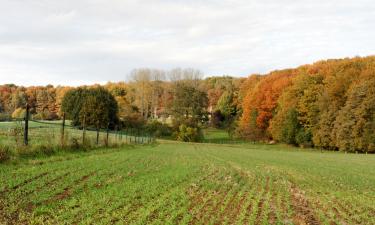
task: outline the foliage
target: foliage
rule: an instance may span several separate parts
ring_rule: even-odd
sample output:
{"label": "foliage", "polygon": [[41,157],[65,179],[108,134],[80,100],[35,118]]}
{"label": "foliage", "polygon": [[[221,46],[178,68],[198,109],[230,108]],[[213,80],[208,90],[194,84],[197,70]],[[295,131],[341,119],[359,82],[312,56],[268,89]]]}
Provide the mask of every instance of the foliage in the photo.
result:
{"label": "foliage", "polygon": [[233,105],[233,93],[229,92],[230,91],[225,91],[221,96],[219,100],[218,101],[216,108],[218,110],[227,118],[228,118],[235,115],[237,110],[235,105]]}
{"label": "foliage", "polygon": [[[239,125],[239,133],[250,140],[263,140],[267,138],[291,144],[306,146],[314,146],[326,149],[356,152],[374,152],[374,115],[375,111],[373,93],[375,65],[375,57],[371,57],[321,61],[311,65],[306,65],[293,69],[273,72],[261,78],[252,75],[242,86],[248,91],[243,100],[243,112]],[[256,118],[254,125],[254,115],[256,111]]]}
{"label": "foliage", "polygon": [[[240,122],[239,132],[247,136],[251,135],[253,139],[255,137],[258,139],[268,139],[267,129],[277,104],[278,97],[286,87],[290,85],[293,74],[291,70],[286,70],[282,71],[275,71],[268,75],[261,78],[256,75],[250,76],[248,82],[245,82],[244,88],[248,88],[245,96],[242,103],[243,111]],[[256,112],[256,118],[253,117]],[[253,123],[255,119],[256,124]]]}
{"label": "foliage", "polygon": [[118,106],[114,96],[105,89],[101,87],[97,87],[93,88],[79,88],[68,91],[64,97],[62,103],[62,110],[67,114],[67,118],[71,119],[73,125],[86,126],[92,126],[98,129],[102,128],[106,128],[109,126],[114,126],[117,122],[118,118],[117,117]]}
{"label": "foliage", "polygon": [[49,112],[47,109],[46,111],[37,113],[31,116],[35,120],[56,120],[58,119],[58,115],[57,114],[53,112]]}
{"label": "foliage", "polygon": [[375,82],[375,78],[372,73],[370,76],[361,78],[365,81],[356,83],[352,86],[348,92],[348,99],[346,102],[344,107],[339,111],[334,123],[334,128],[332,132],[333,136],[332,135],[336,147],[342,150],[352,152],[358,151],[367,152],[375,152]]}
{"label": "foliage", "polygon": [[176,138],[178,141],[189,142],[200,142],[202,139],[203,141],[203,134],[201,130],[197,127],[191,127],[185,125],[185,124],[181,124],[183,125],[180,125],[179,129],[175,134]]}
{"label": "foliage", "polygon": [[212,113],[211,118],[211,123],[213,127],[217,128],[221,128],[225,125],[223,125],[225,121],[225,116],[222,114],[220,110],[216,110]]}
{"label": "foliage", "polygon": [[238,135],[252,141],[258,141],[263,139],[264,135],[264,131],[260,128],[259,127],[257,123],[258,113],[259,112],[255,109],[252,109],[251,113],[250,114],[246,120],[249,123],[244,125],[242,120],[242,125],[238,131],[236,131],[240,134]]}
{"label": "foliage", "polygon": [[171,127],[170,127],[166,124],[158,121],[156,120],[150,120],[152,121],[148,121],[144,128],[147,133],[152,134],[156,137],[164,137],[171,136],[173,132]]}
{"label": "foliage", "polygon": [[3,162],[4,162],[10,159],[11,151],[10,153],[9,146],[4,146],[0,145],[0,163]]}
{"label": "foliage", "polygon": [[172,109],[172,113],[176,118],[180,119],[187,118],[191,118],[198,123],[204,121],[206,117],[206,110],[208,102],[207,95],[206,93],[184,83],[178,83],[175,88],[174,92],[174,96]]}
{"label": "foliage", "polygon": [[26,115],[26,110],[23,108],[17,108],[12,114],[12,118],[21,119],[19,118],[24,118]]}
{"label": "foliage", "polygon": [[0,121],[9,121],[11,119],[11,115],[7,113],[0,113]]}
{"label": "foliage", "polygon": [[281,125],[281,137],[280,141],[284,142],[288,144],[297,145],[306,147],[310,147],[312,146],[311,137],[312,139],[311,134],[310,132],[305,130],[305,128],[301,125],[299,120],[298,117],[298,111],[294,108],[290,108],[287,113],[285,119]]}
{"label": "foliage", "polygon": [[139,114],[133,114],[122,118],[121,123],[122,128],[133,128],[142,129],[145,125],[147,121],[145,121],[143,117],[138,115]]}

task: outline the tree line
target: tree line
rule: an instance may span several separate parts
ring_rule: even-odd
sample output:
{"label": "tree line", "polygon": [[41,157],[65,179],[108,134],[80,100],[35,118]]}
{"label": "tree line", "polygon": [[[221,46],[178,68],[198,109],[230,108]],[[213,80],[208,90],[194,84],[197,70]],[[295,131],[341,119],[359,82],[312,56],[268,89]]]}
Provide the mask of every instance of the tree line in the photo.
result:
{"label": "tree line", "polygon": [[[169,71],[145,68],[135,70],[130,73],[128,82],[109,83],[102,85],[83,86],[78,88],[56,86],[34,87],[20,87],[13,85],[0,85],[0,119],[12,117],[22,117],[24,105],[28,102],[33,117],[41,119],[59,119],[64,108],[72,110],[71,116],[76,124],[82,123],[83,115],[93,122],[98,115],[88,113],[92,108],[99,109],[98,105],[102,100],[91,99],[87,105],[76,99],[83,99],[76,96],[96,96],[93,91],[103,98],[113,98],[110,115],[114,115],[110,120],[120,122],[123,127],[143,127],[157,133],[161,136],[172,136],[179,140],[188,141],[199,141],[201,137],[201,127],[212,126],[225,129],[233,136],[255,141],[275,141],[300,146],[355,152],[375,152],[375,56],[320,61],[310,65],[305,65],[292,69],[278,70],[262,75],[257,74],[244,78],[236,78],[228,76],[203,78],[203,73],[194,69],[174,69]],[[61,104],[65,99],[70,99],[71,103]],[[106,120],[102,123],[100,127],[109,125]],[[74,112],[78,105],[86,106]]]}
{"label": "tree line", "polygon": [[[156,132],[158,136],[172,136],[179,140],[190,141],[198,141],[202,139],[201,128],[211,123],[210,116],[213,112],[220,115],[215,123],[217,127],[223,128],[227,120],[237,114],[239,101],[237,101],[241,83],[246,78],[235,78],[227,76],[221,77],[211,77],[203,79],[203,73],[195,69],[175,69],[168,71],[155,69],[144,68],[134,70],[130,73],[128,82],[109,83],[102,85],[83,86],[75,88],[49,85],[44,87],[25,87],[9,84],[0,86],[0,120],[7,120],[11,118],[24,118],[25,104],[29,104],[32,119],[51,120],[60,119],[65,111],[68,119],[72,120],[72,124],[76,126],[82,126],[84,122],[89,126],[99,129],[115,126],[148,129],[149,132]],[[221,109],[223,113],[219,113]]]}
{"label": "tree line", "polygon": [[353,152],[375,152],[375,57],[370,57],[320,61],[310,65],[306,65],[293,69],[275,71],[263,76],[255,75],[251,76],[245,81],[246,93],[242,103],[243,113],[240,119],[238,130],[242,136],[252,140],[272,140],[300,146],[312,146],[326,149]]}

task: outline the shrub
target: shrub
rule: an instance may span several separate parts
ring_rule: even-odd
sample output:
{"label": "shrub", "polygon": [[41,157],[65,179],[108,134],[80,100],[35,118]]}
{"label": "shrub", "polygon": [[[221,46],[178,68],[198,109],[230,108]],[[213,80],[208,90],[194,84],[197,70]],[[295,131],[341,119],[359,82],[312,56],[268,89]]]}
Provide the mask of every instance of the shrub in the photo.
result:
{"label": "shrub", "polygon": [[143,118],[142,116],[136,114],[132,114],[132,115],[122,118],[121,123],[122,123],[122,127],[129,128],[134,128],[141,129],[144,125],[145,127],[146,122]]}
{"label": "shrub", "polygon": [[21,122],[17,122],[15,127],[9,129],[8,135],[13,138],[14,138],[16,145],[22,145],[23,143],[23,136],[24,130],[23,126]]}
{"label": "shrub", "polygon": [[58,115],[56,113],[47,111],[44,111],[33,115],[33,119],[38,120],[54,120],[58,119]]}
{"label": "shrub", "polygon": [[78,138],[72,137],[70,140],[69,148],[70,147],[72,149],[79,149],[80,147],[79,141]]}
{"label": "shrub", "polygon": [[223,126],[223,122],[224,124],[225,117],[221,112],[220,110],[217,110],[213,112],[211,118],[211,122],[212,126],[214,126],[216,128],[222,128]]}
{"label": "shrub", "polygon": [[29,147],[24,145],[19,145],[14,148],[16,154],[21,157],[28,156],[32,156],[36,155],[34,151],[31,151]]}
{"label": "shrub", "polygon": [[0,121],[7,121],[11,120],[11,115],[7,113],[0,113]]}
{"label": "shrub", "polygon": [[46,144],[48,145],[42,145],[36,146],[36,152],[39,152],[44,155],[53,155],[56,151],[55,147],[52,145]]}
{"label": "shrub", "polygon": [[17,108],[12,114],[12,118],[24,118],[26,114],[26,110],[22,108]]}
{"label": "shrub", "polygon": [[151,120],[153,121],[149,121],[145,126],[145,131],[149,133],[154,135],[156,137],[162,137],[171,136],[172,134],[172,128],[167,125],[156,120]]}
{"label": "shrub", "polygon": [[11,154],[8,146],[0,146],[0,163],[8,160],[9,158],[10,160],[10,154]]}
{"label": "shrub", "polygon": [[202,140],[203,138],[203,134],[199,128],[195,128],[187,126],[183,124],[179,126],[179,131],[175,133],[176,139],[180,141],[189,142],[198,142]]}
{"label": "shrub", "polygon": [[310,131],[306,131],[302,128],[297,132],[296,139],[296,143],[301,147],[311,147],[313,146],[312,139],[312,133]]}

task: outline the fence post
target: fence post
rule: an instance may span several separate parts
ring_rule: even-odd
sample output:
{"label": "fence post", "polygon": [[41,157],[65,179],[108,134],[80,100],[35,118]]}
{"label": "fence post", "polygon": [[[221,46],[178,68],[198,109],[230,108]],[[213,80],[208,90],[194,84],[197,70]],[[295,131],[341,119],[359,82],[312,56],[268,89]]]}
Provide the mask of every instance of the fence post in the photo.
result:
{"label": "fence post", "polygon": [[63,113],[62,129],[61,134],[61,145],[64,146],[64,137],[65,123],[65,113]]}
{"label": "fence post", "polygon": [[108,146],[109,142],[109,123],[107,124],[106,137],[106,146]]}
{"label": "fence post", "polygon": [[97,128],[96,130],[97,132],[96,139],[96,143],[98,146],[99,142],[99,128]]}
{"label": "fence post", "polygon": [[29,113],[29,106],[30,105],[26,104],[26,109],[25,120],[24,135],[24,145],[28,145],[28,129]]}
{"label": "fence post", "polygon": [[85,141],[85,122],[86,118],[84,115],[83,124],[83,128],[82,141],[82,145],[84,145]]}

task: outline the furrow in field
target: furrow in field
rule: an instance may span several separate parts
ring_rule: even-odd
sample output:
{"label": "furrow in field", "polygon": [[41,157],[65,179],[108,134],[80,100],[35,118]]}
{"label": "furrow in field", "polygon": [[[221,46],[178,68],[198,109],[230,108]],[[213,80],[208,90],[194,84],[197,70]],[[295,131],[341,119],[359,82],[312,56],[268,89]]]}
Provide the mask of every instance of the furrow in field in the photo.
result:
{"label": "furrow in field", "polygon": [[[361,207],[356,206],[356,204],[346,202],[343,200],[340,201],[339,199],[335,198],[334,197],[333,202],[336,206],[336,209],[344,214],[347,219],[348,220],[352,222],[357,224],[361,224],[366,223],[366,222],[368,219],[368,217],[363,215],[363,213],[365,210]],[[362,208],[362,210],[357,209],[359,208]],[[373,216],[375,216],[375,213],[373,213]],[[357,218],[353,216],[357,216],[359,218]]]}
{"label": "furrow in field", "polygon": [[241,215],[239,215],[241,211],[247,197],[246,187],[244,185],[237,199],[232,205],[231,212],[228,213],[227,219],[227,223],[231,224],[235,224],[237,222],[237,218]]}
{"label": "furrow in field", "polygon": [[353,214],[350,213],[349,210],[340,208],[335,200],[330,199],[328,196],[324,195],[318,197],[320,198],[316,200],[312,203],[316,206],[314,207],[319,210],[324,217],[330,220],[330,223],[335,224],[362,224],[362,222],[352,216]]}
{"label": "furrow in field", "polygon": [[[117,207],[115,207],[106,214],[109,215],[116,215],[114,220],[110,221],[113,223],[121,221],[127,224],[131,223],[135,219],[143,212],[143,215],[147,215],[151,214],[151,218],[154,210],[157,214],[160,207],[158,204],[160,203],[161,199],[165,199],[166,202],[168,202],[168,194],[170,194],[172,190],[177,189],[183,184],[189,181],[191,178],[185,178],[177,182],[173,182],[173,185],[167,185],[167,187],[163,186],[159,188],[157,186],[153,187],[156,190],[152,191],[150,190],[151,195],[148,197],[139,195],[139,198],[130,197],[125,200],[129,202],[118,203]],[[104,222],[108,218],[103,218]]]}
{"label": "furrow in field", "polygon": [[[278,214],[279,209],[277,207],[277,198],[278,190],[272,189],[271,190],[271,191],[269,203],[270,210],[267,216],[268,216],[268,222],[271,224],[276,224],[276,223],[279,219],[277,214]],[[274,185],[273,186],[274,188]]]}
{"label": "furrow in field", "polygon": [[192,206],[189,207],[191,208],[190,213],[192,218],[189,222],[189,224],[198,224],[201,220],[204,213],[207,209],[215,200],[215,199],[218,200],[225,197],[226,196],[222,193],[214,192],[202,191],[198,196],[194,196],[192,201],[191,199]]}
{"label": "furrow in field", "polygon": [[234,189],[227,201],[224,203],[221,211],[215,219],[216,220],[221,223],[228,223],[230,220],[232,224],[235,222],[238,215],[235,211],[239,211],[242,206],[242,202],[244,201],[245,197],[246,196],[243,196],[245,186],[241,186],[243,187],[240,189],[236,187],[232,188]]}
{"label": "furrow in field", "polygon": [[265,208],[264,210],[264,207],[265,201],[267,200],[266,197],[269,191],[269,186],[270,178],[268,177],[266,177],[265,185],[260,195],[257,205],[257,211],[255,219],[255,224],[261,224]]}
{"label": "furrow in field", "polygon": [[[196,191],[193,190],[190,194],[190,210],[192,217],[189,224],[206,223],[212,216],[217,214],[219,209],[223,204],[231,193],[229,193],[230,189],[221,187],[226,183],[230,176],[226,174],[219,174],[215,173],[213,176],[209,176],[207,179],[203,180],[200,188]],[[205,191],[204,185],[215,185]],[[200,191],[199,189],[204,189]]]}
{"label": "furrow in field", "polygon": [[234,193],[233,194],[233,189],[228,191],[219,192],[221,193],[219,198],[214,198],[211,205],[202,211],[199,222],[203,224],[209,224],[209,222],[213,220],[217,220],[229,201],[232,197]]}
{"label": "furrow in field", "polygon": [[50,204],[54,202],[63,200],[67,198],[71,197],[74,191],[74,188],[84,183],[92,176],[97,172],[95,171],[87,174],[74,181],[73,183],[65,187],[62,192],[60,192],[56,194],[52,197],[39,203],[37,203],[37,205],[44,204]]}
{"label": "furrow in field", "polygon": [[4,193],[8,192],[12,190],[13,191],[18,189],[22,187],[39,179],[47,175],[48,173],[49,172],[44,172],[42,173],[41,173],[31,178],[27,179],[20,183],[10,188],[4,188],[6,189],[2,192]]}
{"label": "furrow in field", "polygon": [[296,224],[305,224],[318,225],[321,223],[320,222],[317,218],[314,211],[311,207],[310,203],[304,195],[302,191],[298,189],[296,185],[292,184],[290,188],[291,197],[293,209],[294,209],[293,222]]}
{"label": "furrow in field", "polygon": [[130,213],[127,219],[127,222],[131,223],[136,221],[137,220],[138,222],[143,221],[142,223],[148,224],[149,223],[159,218],[159,217],[162,213],[161,214],[161,209],[164,207],[168,207],[171,203],[172,200],[171,197],[172,196],[180,191],[182,192],[183,188],[182,189],[181,185],[185,184],[191,180],[187,178],[177,182],[176,182],[168,188],[161,191],[157,196],[152,196],[153,199],[149,201],[142,204],[142,207]]}

